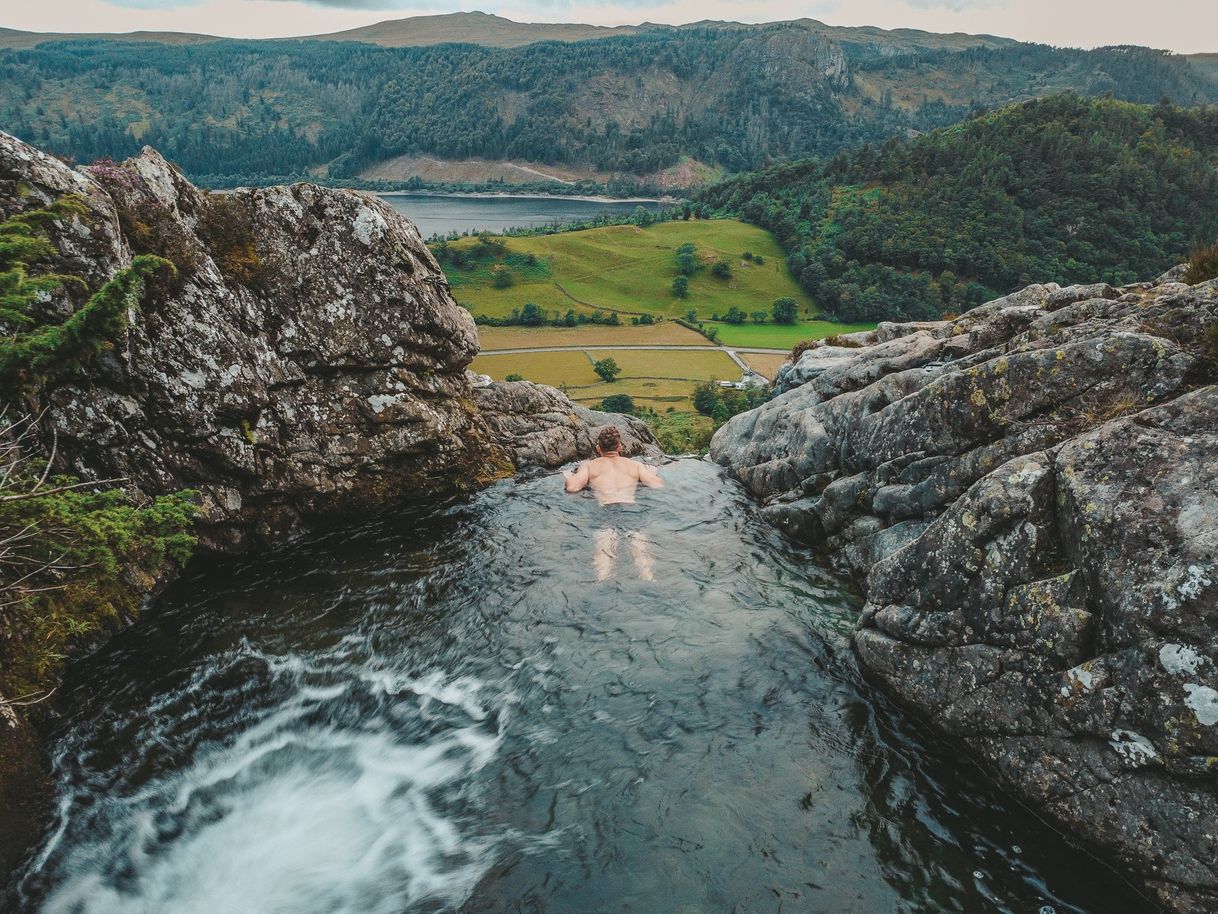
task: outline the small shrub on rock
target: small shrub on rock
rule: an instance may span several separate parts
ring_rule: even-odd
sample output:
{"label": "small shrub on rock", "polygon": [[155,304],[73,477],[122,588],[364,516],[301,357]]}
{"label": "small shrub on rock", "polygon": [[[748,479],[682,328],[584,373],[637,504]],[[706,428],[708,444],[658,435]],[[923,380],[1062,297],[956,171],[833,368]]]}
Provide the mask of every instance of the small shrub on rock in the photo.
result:
{"label": "small shrub on rock", "polygon": [[1193,250],[1188,261],[1188,268],[1184,274],[1183,281],[1191,285],[1207,281],[1218,277],[1218,240],[1211,245],[1197,248]]}

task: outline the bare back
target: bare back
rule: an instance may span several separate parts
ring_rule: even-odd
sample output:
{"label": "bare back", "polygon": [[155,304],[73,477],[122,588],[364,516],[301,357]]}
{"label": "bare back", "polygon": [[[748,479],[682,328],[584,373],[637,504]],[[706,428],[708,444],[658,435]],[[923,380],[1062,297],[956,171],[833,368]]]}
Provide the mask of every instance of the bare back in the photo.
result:
{"label": "bare back", "polygon": [[652,487],[660,487],[664,484],[658,475],[650,466],[616,454],[610,454],[587,461],[567,479],[566,488],[568,492],[576,492],[586,487],[591,489],[600,504],[634,504],[637,486],[641,484]]}

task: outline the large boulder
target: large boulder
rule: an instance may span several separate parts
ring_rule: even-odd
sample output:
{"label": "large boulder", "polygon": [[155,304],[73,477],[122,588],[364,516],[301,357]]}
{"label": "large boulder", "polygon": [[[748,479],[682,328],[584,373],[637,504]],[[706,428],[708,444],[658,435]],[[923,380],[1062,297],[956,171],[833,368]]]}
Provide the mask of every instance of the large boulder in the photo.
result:
{"label": "large boulder", "polygon": [[765,513],[790,533],[815,544],[863,583],[867,600],[853,640],[861,665],[876,681],[990,767],[1002,783],[1146,885],[1173,911],[1218,911],[1218,550],[1218,281],[1185,287],[1177,272],[1138,286],[1033,286],[946,323],[892,325],[809,350],[784,373],[784,391],[759,409],[730,420],[712,441],[712,454],[765,502]]}
{"label": "large boulder", "polygon": [[[302,184],[217,195],[198,190],[151,148],[123,164],[105,162],[77,170],[0,133],[0,215],[8,216],[74,193],[85,200],[89,213],[61,224],[54,236],[62,256],[51,268],[84,276],[93,288],[130,263],[134,252],[160,253],[178,266],[177,278],[160,280],[141,308],[132,311],[126,333],[81,376],[60,380],[37,395],[44,435],[54,434],[59,465],[85,478],[122,478],[133,490],[149,495],[191,487],[201,493],[204,541],[221,549],[291,531],[312,516],[361,509],[397,499],[480,483],[531,465],[554,466],[588,452],[589,430],[613,422],[640,451],[655,442],[640,424],[579,408],[557,391],[510,384],[501,395],[478,390],[466,368],[478,349],[471,315],[453,300],[443,273],[411,223],[375,196]],[[63,317],[80,304],[82,294],[72,287],[45,308]]]}

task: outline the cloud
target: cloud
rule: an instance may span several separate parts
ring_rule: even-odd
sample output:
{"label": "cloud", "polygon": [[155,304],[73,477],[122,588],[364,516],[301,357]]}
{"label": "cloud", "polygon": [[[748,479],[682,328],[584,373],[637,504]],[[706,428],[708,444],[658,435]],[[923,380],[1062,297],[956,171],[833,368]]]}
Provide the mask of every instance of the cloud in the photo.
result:
{"label": "cloud", "polygon": [[105,0],[109,4],[129,9],[149,11],[156,10],[172,10],[185,7],[191,7],[207,2],[207,0]]}
{"label": "cloud", "polygon": [[[387,11],[424,10],[432,12],[457,12],[452,3],[444,0],[269,0],[269,2],[291,3],[340,10],[372,10]],[[120,0],[111,0],[112,3]]]}
{"label": "cloud", "polygon": [[904,0],[905,4],[915,9],[923,10],[936,9],[942,9],[957,13],[975,9],[983,9],[1007,6],[1008,0]]}

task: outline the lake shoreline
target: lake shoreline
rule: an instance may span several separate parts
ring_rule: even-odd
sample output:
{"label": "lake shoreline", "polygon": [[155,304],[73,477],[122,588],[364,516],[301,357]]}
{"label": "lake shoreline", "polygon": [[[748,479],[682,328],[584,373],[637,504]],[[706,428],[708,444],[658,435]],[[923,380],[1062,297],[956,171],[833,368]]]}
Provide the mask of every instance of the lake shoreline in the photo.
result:
{"label": "lake shoreline", "polygon": [[673,197],[613,197],[601,195],[573,195],[537,193],[433,191],[421,190],[419,191],[368,191],[380,197],[410,197],[492,199],[505,199],[573,201],[612,204],[649,203],[665,205],[673,205],[682,202],[683,198]]}

